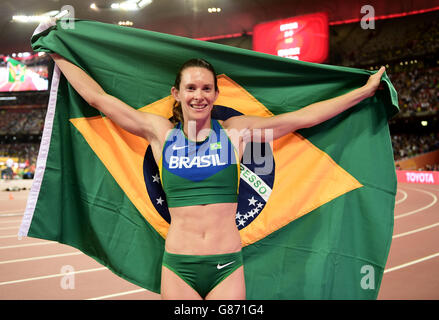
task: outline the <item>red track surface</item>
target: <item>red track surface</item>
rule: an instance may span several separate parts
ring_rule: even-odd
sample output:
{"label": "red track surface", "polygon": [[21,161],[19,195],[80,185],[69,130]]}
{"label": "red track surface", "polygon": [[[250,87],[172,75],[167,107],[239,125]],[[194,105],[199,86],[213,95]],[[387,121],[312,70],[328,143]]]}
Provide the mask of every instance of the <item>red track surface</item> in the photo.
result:
{"label": "red track surface", "polygon": [[[0,299],[57,299],[160,299],[159,295],[143,289],[120,278],[104,267],[72,247],[53,242],[32,238],[17,239],[17,234],[29,191],[11,192],[0,191]],[[394,236],[378,299],[439,299],[439,218],[439,186],[411,184],[399,184],[396,200]],[[67,276],[65,267],[77,273]]]}

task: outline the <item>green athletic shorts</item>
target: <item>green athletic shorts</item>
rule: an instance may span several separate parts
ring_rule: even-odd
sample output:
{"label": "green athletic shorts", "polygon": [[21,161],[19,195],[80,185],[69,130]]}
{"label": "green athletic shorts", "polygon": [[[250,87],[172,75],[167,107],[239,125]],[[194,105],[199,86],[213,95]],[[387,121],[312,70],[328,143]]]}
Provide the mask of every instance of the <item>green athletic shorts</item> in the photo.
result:
{"label": "green athletic shorts", "polygon": [[215,287],[243,264],[242,251],[233,253],[212,255],[185,255],[169,253],[165,251],[163,257],[163,265],[172,271],[199,293],[202,298],[203,298]]}

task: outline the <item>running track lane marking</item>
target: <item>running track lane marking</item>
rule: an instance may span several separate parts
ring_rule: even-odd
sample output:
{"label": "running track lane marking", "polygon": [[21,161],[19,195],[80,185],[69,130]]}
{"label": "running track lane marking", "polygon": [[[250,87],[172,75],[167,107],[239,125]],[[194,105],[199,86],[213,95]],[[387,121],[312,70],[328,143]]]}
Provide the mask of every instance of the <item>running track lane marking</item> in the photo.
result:
{"label": "running track lane marking", "polygon": [[398,234],[393,236],[392,239],[394,239],[408,235],[422,231],[438,226],[439,226],[439,223],[434,223],[436,224],[433,224],[423,227],[413,230],[404,233]]}
{"label": "running track lane marking", "polygon": [[69,275],[85,273],[98,271],[107,270],[109,270],[105,267],[101,267],[99,268],[89,269],[77,271],[66,273],[55,274],[44,276],[15,280],[3,282],[0,282],[0,286],[30,281],[52,278]]}
{"label": "running track lane marking", "polygon": [[17,238],[18,240],[22,240],[22,238],[21,238],[16,234],[12,235],[8,235],[0,236],[0,239],[11,238]]}
{"label": "running track lane marking", "polygon": [[395,205],[399,205],[397,204],[401,203],[407,199],[408,195],[405,191],[401,189],[397,189],[397,191],[402,192],[404,196],[403,197],[403,198],[397,201],[396,201]]}
{"label": "running track lane marking", "polygon": [[436,196],[433,194],[427,191],[419,189],[411,188],[408,189],[419,191],[427,194],[433,197],[433,202],[432,202],[426,206],[406,213],[395,216],[395,220],[400,218],[408,216],[424,210],[429,208],[434,205],[437,201],[438,200]]}
{"label": "running track lane marking", "polygon": [[410,261],[410,262],[394,267],[393,267],[384,271],[384,273],[386,273],[401,269],[427,260],[432,259],[439,256],[439,252],[436,253],[413,261]]}
{"label": "running track lane marking", "polygon": [[17,245],[13,245],[0,247],[0,249],[7,249],[16,248],[32,246],[44,245],[51,244],[57,244],[57,242],[49,241],[45,242],[42,242],[26,244]]}
{"label": "running track lane marking", "polygon": [[8,230],[19,229],[19,227],[15,226],[11,226],[13,227],[0,227],[0,230]]}
{"label": "running track lane marking", "polygon": [[7,212],[0,212],[0,217],[4,217],[17,216],[23,216],[23,212],[19,211],[21,212],[15,212],[11,213]]}
{"label": "running track lane marking", "polygon": [[[21,223],[22,220],[14,220],[10,221],[0,221],[0,224],[15,223]],[[19,226],[18,227],[19,229]]]}
{"label": "running track lane marking", "polygon": [[143,292],[148,291],[145,289],[139,289],[135,290],[123,292],[98,297],[86,299],[84,300],[99,300],[116,297],[119,296],[126,295],[130,294]]}
{"label": "running track lane marking", "polygon": [[20,262],[31,261],[43,259],[53,258],[57,257],[61,257],[77,255],[84,254],[81,252],[74,252],[72,253],[59,254],[55,255],[41,256],[29,258],[20,259],[12,260],[0,261],[0,265],[3,264]]}

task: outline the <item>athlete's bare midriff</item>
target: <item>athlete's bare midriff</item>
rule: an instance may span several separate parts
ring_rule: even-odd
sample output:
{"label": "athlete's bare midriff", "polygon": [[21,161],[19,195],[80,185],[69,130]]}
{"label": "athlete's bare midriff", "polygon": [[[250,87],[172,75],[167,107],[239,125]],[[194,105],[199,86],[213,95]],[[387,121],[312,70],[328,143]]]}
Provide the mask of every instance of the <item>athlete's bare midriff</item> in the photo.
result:
{"label": "athlete's bare midriff", "polygon": [[[195,255],[210,255],[236,252],[242,249],[241,238],[235,222],[237,203],[215,203],[211,204],[177,207],[171,207],[169,210],[171,217],[171,223],[166,238],[165,248],[168,253]],[[151,139],[151,146],[156,163],[159,163],[162,155],[163,145],[171,127],[163,125],[160,129],[156,139]],[[244,144],[240,144],[240,138],[230,139],[238,151],[239,160],[242,157]],[[219,121],[222,126],[224,121]]]}
{"label": "athlete's bare midriff", "polygon": [[237,203],[216,203],[218,204],[197,205],[193,206],[169,208],[171,216],[171,224],[167,235],[165,247],[169,253],[196,255],[207,255],[229,253],[239,251],[242,247],[240,235],[236,226],[235,217],[237,207]]}

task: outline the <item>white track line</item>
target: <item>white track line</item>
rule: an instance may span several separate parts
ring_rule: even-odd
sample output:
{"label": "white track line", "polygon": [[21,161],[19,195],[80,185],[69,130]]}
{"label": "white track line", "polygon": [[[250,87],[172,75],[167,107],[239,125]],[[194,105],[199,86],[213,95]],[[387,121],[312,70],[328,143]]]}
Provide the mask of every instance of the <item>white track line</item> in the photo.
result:
{"label": "white track line", "polygon": [[4,210],[5,211],[0,211],[0,216],[4,214],[24,214],[24,211],[22,210],[18,211]]}
{"label": "white track line", "polygon": [[16,223],[21,223],[22,220],[14,220],[10,221],[0,221],[0,224]]}
{"label": "white track line", "polygon": [[17,234],[13,234],[15,235],[6,235],[0,236],[0,239],[13,238],[18,238],[16,239],[21,240]]}
{"label": "white track line", "polygon": [[114,294],[108,295],[92,298],[86,299],[87,300],[99,300],[121,296],[130,294],[144,292],[148,290],[144,289],[136,289],[138,290],[134,290],[123,292],[118,293]]}
{"label": "white track line", "polygon": [[394,239],[408,235],[412,234],[432,228],[439,226],[439,223],[434,223],[436,224],[433,224],[410,231],[403,233],[398,234],[393,236],[392,239]]}
{"label": "white track line", "polygon": [[401,203],[407,199],[408,195],[404,190],[400,189],[396,190],[404,194],[403,198],[397,201],[396,201],[395,205],[397,205]]}
{"label": "white track line", "polygon": [[439,256],[439,252],[428,256],[415,260],[409,262],[389,269],[387,269],[383,272],[386,273],[401,269],[427,260],[432,259]]}
{"label": "white track line", "polygon": [[0,282],[0,286],[30,281],[45,279],[53,278],[63,276],[77,274],[92,272],[105,270],[109,270],[105,267],[101,267],[99,268],[89,269],[77,271],[66,273],[55,274],[37,277],[8,281],[4,282]]}
{"label": "white track line", "polygon": [[9,226],[11,227],[0,227],[0,230],[8,230],[19,229],[19,226],[11,226],[13,227]]}
{"label": "white track line", "polygon": [[17,248],[24,247],[35,246],[44,245],[53,244],[57,244],[57,242],[49,241],[45,242],[42,242],[26,244],[16,245],[6,246],[0,247],[0,249],[6,249]]}
{"label": "white track line", "polygon": [[0,211],[0,217],[4,217],[19,216],[23,216],[23,212],[19,213],[20,212],[14,213],[1,213]]}
{"label": "white track line", "polygon": [[45,259],[60,257],[70,256],[84,254],[81,252],[75,252],[71,253],[59,254],[55,255],[41,256],[29,258],[18,259],[12,260],[0,261],[0,265],[3,264],[13,263],[20,262],[31,261]]}
{"label": "white track line", "polygon": [[436,196],[433,194],[427,191],[419,189],[411,188],[409,189],[414,190],[425,193],[431,196],[432,196],[433,200],[431,203],[426,206],[423,207],[406,213],[395,216],[394,220],[411,215],[427,209],[433,206],[437,201],[438,200]]}

